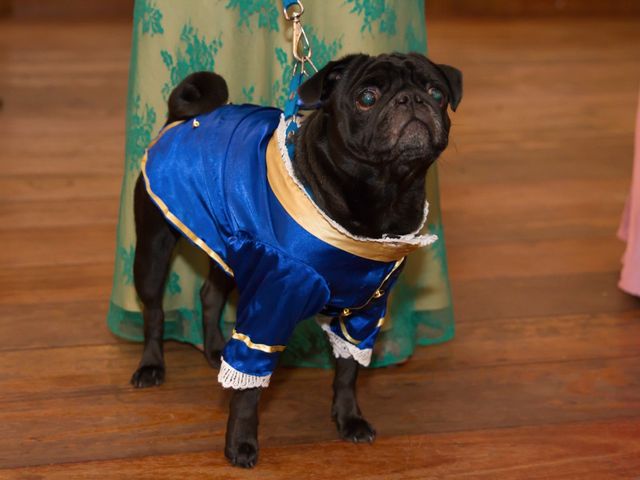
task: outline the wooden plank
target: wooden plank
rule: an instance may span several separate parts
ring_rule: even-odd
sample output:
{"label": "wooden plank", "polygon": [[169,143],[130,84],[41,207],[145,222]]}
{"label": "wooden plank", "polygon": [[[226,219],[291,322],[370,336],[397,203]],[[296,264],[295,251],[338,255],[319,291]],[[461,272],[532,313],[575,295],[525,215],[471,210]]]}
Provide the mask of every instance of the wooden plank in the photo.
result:
{"label": "wooden plank", "polygon": [[[537,209],[544,209],[548,215],[555,209],[570,207],[580,208],[591,211],[601,206],[619,206],[626,198],[626,190],[629,186],[629,176],[618,178],[603,177],[597,178],[580,178],[580,171],[570,178],[552,177],[538,180],[521,178],[517,183],[518,195],[513,195],[514,183],[500,178],[479,182],[458,180],[454,185],[447,185],[447,197],[443,200],[447,208],[456,214],[481,215],[489,208],[497,216],[510,213],[531,214]],[[599,196],[586,196],[584,192],[595,191],[602,189],[612,193],[603,198]],[[564,215],[569,221],[576,212],[571,211]],[[522,223],[527,224],[528,217],[522,217]],[[619,168],[620,173],[626,172],[626,169]]]}
{"label": "wooden plank", "polygon": [[482,321],[458,322],[455,340],[435,347],[417,349],[406,368],[423,368],[428,372],[446,369],[456,370],[464,367],[526,364],[538,362],[556,362],[605,358],[625,358],[639,353],[636,333],[640,328],[640,310],[624,313],[570,315],[566,316],[498,319],[493,318]]}
{"label": "wooden plank", "polygon": [[[23,368],[21,373],[14,374],[11,367],[0,370],[6,386],[0,400],[0,466],[10,467],[186,452],[222,448],[228,395],[215,385],[215,376],[198,352],[168,351],[168,379],[164,387],[142,391],[135,390],[126,383],[138,357],[130,348],[123,348],[120,353],[88,347],[79,349],[54,349],[28,352],[42,359],[32,363],[30,372]],[[460,369],[455,372],[439,371],[427,374],[398,368],[364,372],[359,386],[359,395],[363,410],[377,427],[380,437],[487,429],[546,424],[620,419],[635,415],[640,397],[640,364],[637,356],[628,358],[554,362]],[[263,446],[274,446],[333,440],[336,434],[329,418],[331,372],[305,369],[281,369],[276,372],[274,384],[265,392],[261,418]],[[38,372],[45,364],[60,365],[60,374],[42,375]],[[7,368],[19,361],[20,354],[2,353]],[[101,364],[111,367],[105,376]],[[469,401],[469,390],[474,392],[473,401]]]}
{"label": "wooden plank", "polygon": [[24,468],[1,472],[9,478],[81,479],[100,473],[101,478],[182,478],[193,477],[200,478],[251,479],[258,477],[264,480],[345,478],[385,480],[391,478],[423,480],[427,478],[448,479],[493,480],[497,478],[508,480],[571,480],[585,477],[591,480],[636,479],[640,464],[640,445],[637,440],[640,432],[640,420],[636,417],[612,422],[582,423],[486,430],[479,432],[463,432],[379,438],[373,445],[352,445],[337,441],[281,447],[263,447],[258,467],[253,471],[230,468],[219,450],[211,449],[200,452],[137,458]]}
{"label": "wooden plank", "polygon": [[[572,16],[576,15],[595,16],[640,16],[640,6],[631,0],[615,0],[604,3],[598,0],[567,0],[563,2],[548,0],[492,0],[479,3],[472,0],[430,0],[426,2],[428,18],[467,17],[465,16],[500,17],[515,18],[537,16]],[[0,5],[0,15],[13,15],[21,19],[47,19],[66,20],[115,18],[125,20],[130,19],[133,9],[132,0],[112,0],[105,5],[79,0],[52,1],[44,2],[36,0],[1,0]]]}
{"label": "wooden plank", "polygon": [[56,20],[85,20],[90,19],[95,20],[108,18],[126,20],[132,18],[133,6],[133,0],[111,0],[108,2],[87,2],[83,0],[59,0],[43,2],[38,0],[13,0],[14,5],[13,12],[14,16],[21,19]]}
{"label": "wooden plank", "polygon": [[566,315],[584,313],[611,313],[635,310],[639,307],[638,299],[623,293],[616,288],[619,275],[618,270],[607,273],[591,273],[544,276],[529,278],[523,277],[507,279],[483,279],[464,281],[453,280],[454,303],[457,321],[486,321],[493,318],[510,318],[552,315]]}
{"label": "wooden plank", "polygon": [[[486,322],[464,322],[459,325],[455,341],[432,347],[417,349],[411,361],[401,367],[404,373],[432,372],[470,368],[528,364],[538,362],[560,362],[633,357],[638,354],[636,333],[640,333],[639,310],[620,314],[580,315],[493,320]],[[108,332],[105,323],[106,305],[81,303],[72,306],[44,305],[28,309],[0,307],[0,333],[9,333],[0,349],[0,364],[7,373],[0,380],[0,391],[15,391],[14,387],[2,382],[19,379],[28,370],[18,369],[22,365],[40,365],[37,375],[46,379],[30,387],[30,392],[45,396],[57,383],[59,378],[69,378],[78,366],[75,359],[90,358],[100,359],[92,371],[97,383],[116,369],[113,378],[124,377],[136,362],[141,351],[141,344],[119,340]],[[183,352],[175,355],[171,368],[180,372],[200,363],[200,354],[185,346],[174,342],[166,342],[167,350]],[[54,354],[62,359],[53,364],[48,364],[42,359]],[[59,347],[76,347],[66,353]],[[63,320],[66,327],[63,331],[59,327]],[[41,315],[46,311],[51,312],[50,316]],[[305,375],[303,368],[297,375]]]}
{"label": "wooden plank", "polygon": [[108,306],[107,298],[96,301],[85,301],[58,303],[37,303],[27,306],[18,304],[0,305],[0,338],[4,339],[0,347],[0,351],[16,349],[58,347],[84,345],[99,345],[119,342],[106,328],[106,318]]}
{"label": "wooden plank", "polygon": [[499,278],[503,281],[510,279],[516,280],[524,276],[528,278],[558,275],[572,275],[584,273],[617,272],[624,245],[618,239],[610,237],[591,237],[574,239],[553,239],[541,241],[485,242],[481,238],[463,246],[453,245],[449,250],[449,271],[456,282],[479,279],[495,279]]}
{"label": "wooden plank", "polygon": [[3,287],[0,291],[0,305],[20,305],[24,306],[43,303],[63,304],[69,302],[81,301],[107,302],[112,284],[113,262],[106,264],[101,264],[61,266],[41,266],[6,268],[0,269],[0,283]]}
{"label": "wooden plank", "polygon": [[[77,136],[87,123],[78,118],[63,128],[41,134],[38,144],[30,142],[29,134],[13,135],[7,138],[7,134],[0,134],[0,139],[3,143],[3,165],[9,175],[28,175],[38,172],[57,175],[66,174],[71,176],[80,174],[122,175],[124,145],[122,131],[115,130],[111,125],[113,121],[106,121],[85,137],[83,142],[79,142]],[[29,130],[16,122],[12,122],[11,128]],[[34,127],[38,127],[38,121]]]}
{"label": "wooden plank", "polygon": [[607,16],[640,16],[640,5],[632,0],[616,0],[605,2],[597,0],[566,0],[561,2],[550,0],[486,0],[482,2],[471,0],[429,0],[425,2],[428,19],[439,19],[451,17],[459,18],[470,17],[499,17],[514,18],[538,16],[567,17],[573,17],[577,15],[591,16],[596,15],[600,17]]}
{"label": "wooden plank", "polygon": [[[107,56],[116,56],[128,58],[131,34],[131,23],[119,21],[68,22],[68,24],[51,22],[8,21],[4,20],[2,24],[2,35],[0,35],[0,45],[10,48],[10,55],[18,53],[27,52],[31,55],[46,57],[48,51],[60,49],[68,56],[82,57],[86,52],[92,52],[92,56],[83,57],[84,61],[89,61]],[[9,56],[12,60],[11,66],[23,68],[32,68],[31,57],[24,58]],[[35,41],[47,37],[47,43]],[[83,61],[80,61],[76,67],[81,68]],[[121,80],[126,82],[126,78]]]}
{"label": "wooden plank", "polygon": [[[460,58],[465,58],[469,64],[482,64],[495,61],[505,61],[512,65],[521,65],[532,61],[543,62],[547,65],[567,62],[596,70],[598,66],[588,62],[596,57],[611,62],[634,58],[634,46],[625,42],[638,38],[637,20],[604,18],[574,19],[569,20],[563,19],[550,19],[542,21],[535,19],[515,19],[506,23],[503,19],[443,19],[429,24],[429,54],[437,58],[446,51]],[[549,78],[548,81],[554,84],[556,79]],[[511,43],[505,45],[505,40]]]}
{"label": "wooden plank", "polygon": [[13,8],[13,4],[12,0],[0,0],[0,18],[10,16],[12,13]]}
{"label": "wooden plank", "polygon": [[[476,365],[489,365],[532,362],[540,359],[557,361],[571,359],[604,358],[633,355],[637,352],[638,324],[638,309],[623,313],[587,314],[550,317],[499,317],[494,315],[476,322],[474,318],[459,318],[455,341],[436,347],[417,349],[411,362],[422,365],[428,370]],[[0,338],[6,339],[0,346],[0,350],[30,349],[112,344],[121,342],[107,330],[105,321],[108,304],[104,301],[79,301],[71,303],[46,303],[29,305],[17,304],[0,305]]]}
{"label": "wooden plank", "polygon": [[[0,237],[5,247],[0,252],[0,263],[10,268],[29,267],[44,267],[52,265],[79,264],[106,264],[114,258],[115,244],[115,221],[117,214],[114,201],[111,205],[111,212],[102,212],[108,216],[101,225],[97,220],[92,224],[81,226],[72,225],[63,227],[58,226],[50,228],[15,229],[7,231],[0,231]],[[91,214],[90,210],[83,210],[81,214]],[[48,239],[44,243],[43,238]]]}
{"label": "wooden plank", "polygon": [[[485,321],[489,319],[566,315],[585,313],[611,313],[631,311],[638,309],[638,300],[616,289],[618,272],[613,271],[604,273],[541,276],[529,278],[525,276],[508,279],[479,279],[459,281],[453,277],[452,282],[455,299],[455,307],[458,321]],[[26,306],[42,303],[63,304],[68,302],[89,301],[106,302],[111,291],[113,262],[102,264],[86,264],[5,268],[0,271],[0,284],[5,286],[0,292],[0,305]]]}
{"label": "wooden plank", "polygon": [[[481,237],[474,242],[472,238],[462,245],[452,242],[449,249],[450,271],[456,282],[474,279],[516,278],[526,276],[534,277],[561,274],[617,272],[623,248],[622,242],[612,237],[596,237],[587,239],[555,239],[525,242],[521,240],[488,242]],[[117,211],[109,211],[115,209],[115,202],[111,202],[107,211],[104,202],[86,202],[86,209],[65,215],[66,205],[60,213],[62,218],[55,227],[43,228],[0,229],[0,237],[6,248],[0,252],[0,262],[9,268],[70,265],[94,263],[108,263],[114,256],[115,222]],[[33,212],[21,222],[32,222],[38,219],[39,212]],[[47,238],[47,243],[42,242],[42,238]]]}
{"label": "wooden plank", "polygon": [[[0,203],[0,235],[11,242],[14,238],[19,241],[21,237],[30,237],[33,232],[40,229],[47,229],[47,232],[52,232],[52,238],[64,236],[62,230],[69,229],[69,235],[85,233],[78,227],[90,228],[97,226],[109,226],[114,231],[118,216],[118,203],[119,197],[114,195],[113,197],[102,199],[63,200],[59,201],[53,200],[4,203]],[[25,244],[21,249],[30,250]],[[105,230],[98,229],[103,235]]]}
{"label": "wooden plank", "polygon": [[490,206],[478,204],[477,207],[460,210],[452,210],[445,206],[443,217],[447,246],[452,247],[465,244],[498,242],[507,240],[540,241],[557,239],[606,238],[606,242],[610,242],[620,223],[622,202],[601,203],[596,205],[572,205],[543,208],[535,207],[509,210],[499,208],[504,202]]}
{"label": "wooden plank", "polygon": [[97,175],[93,174],[79,175],[68,175],[58,174],[44,175],[40,173],[29,173],[22,175],[3,175],[0,179],[0,208],[8,209],[19,208],[9,204],[36,201],[71,201],[101,199],[109,199],[113,202],[120,192],[121,174],[109,175]]}
{"label": "wooden plank", "polygon": [[[519,195],[510,197],[512,185],[505,182],[468,184],[458,180],[453,186],[448,184],[443,196],[448,243],[460,243],[491,242],[508,239],[538,240],[548,238],[564,238],[611,235],[617,227],[629,180],[625,179],[601,179],[543,180],[535,182],[519,182]],[[117,206],[121,180],[120,175],[72,175],[27,175],[0,177],[0,230],[63,224],[70,221],[74,224],[85,224],[83,214],[73,202],[78,201],[92,213],[103,212],[104,216],[86,214],[86,220],[92,222],[112,222],[117,218],[111,214]],[[580,193],[591,189],[606,189],[612,193],[605,198],[586,197]],[[27,214],[37,213],[32,219]],[[485,226],[491,220],[491,229]]]}
{"label": "wooden plank", "polygon": [[[511,186],[502,184],[484,184],[480,186],[459,184],[453,189],[447,189],[445,203],[448,244],[473,244],[513,240],[542,240],[546,238],[584,238],[586,234],[611,237],[616,228],[625,197],[624,193],[628,180],[607,182],[591,180],[564,182],[538,182],[531,184],[521,184],[521,194],[506,204],[500,199],[506,197]],[[68,178],[67,182],[55,176],[36,179],[16,177],[3,181],[7,186],[7,201],[0,202],[0,231],[15,231],[14,235],[20,235],[20,228],[86,226],[98,224],[113,225],[117,218],[119,177]],[[619,193],[602,200],[580,197],[579,192],[590,188],[608,188]],[[44,200],[48,186],[52,189],[52,198]],[[490,229],[484,226],[490,217],[495,219]],[[88,190],[92,185],[96,187],[96,191]],[[82,209],[76,207],[81,199]],[[34,236],[24,231],[25,236]]]}

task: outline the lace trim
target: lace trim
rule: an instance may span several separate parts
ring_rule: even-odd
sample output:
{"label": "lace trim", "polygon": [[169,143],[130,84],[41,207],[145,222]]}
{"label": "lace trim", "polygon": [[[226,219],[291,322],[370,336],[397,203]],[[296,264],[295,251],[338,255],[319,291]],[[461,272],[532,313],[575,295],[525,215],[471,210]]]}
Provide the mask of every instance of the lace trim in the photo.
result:
{"label": "lace trim", "polygon": [[326,220],[330,225],[344,235],[353,239],[365,242],[371,242],[397,244],[405,244],[423,246],[432,244],[438,240],[438,236],[433,234],[427,234],[421,235],[420,232],[424,227],[427,220],[429,209],[429,203],[425,200],[422,220],[416,231],[397,237],[392,237],[384,236],[381,238],[371,238],[358,236],[351,233],[338,223],[329,217],[324,211],[319,208],[310,196],[299,180],[295,175],[291,159],[290,159],[286,145],[286,123],[282,114],[276,132],[279,149],[288,174],[296,185],[304,194],[316,209]]}
{"label": "lace trim", "polygon": [[244,373],[235,369],[222,358],[221,359],[221,365],[218,376],[218,382],[225,388],[241,389],[246,389],[259,387],[264,388],[268,387],[270,380],[271,374],[264,376],[257,376]]}
{"label": "lace trim", "polygon": [[372,353],[372,349],[360,349],[342,338],[333,332],[327,323],[320,323],[320,325],[327,335],[333,350],[334,356],[337,358],[353,358],[360,364],[365,367],[370,364]]}

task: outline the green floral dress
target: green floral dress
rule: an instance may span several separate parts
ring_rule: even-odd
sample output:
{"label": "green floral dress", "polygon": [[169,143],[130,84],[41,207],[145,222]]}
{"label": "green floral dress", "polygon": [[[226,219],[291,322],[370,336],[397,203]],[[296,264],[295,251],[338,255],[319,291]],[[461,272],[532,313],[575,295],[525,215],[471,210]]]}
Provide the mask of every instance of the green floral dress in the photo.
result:
{"label": "green floral dress", "polygon": [[[191,72],[213,69],[227,79],[232,103],[254,103],[283,107],[291,71],[290,32],[282,16],[278,0],[137,0],[135,4],[128,101],[125,169],[121,197],[113,288],[108,316],[108,326],[117,336],[137,342],[143,339],[141,304],[134,289],[132,268],[135,250],[135,233],[133,211],[133,187],[140,170],[140,161],[145,148],[165,122],[167,98],[174,86]],[[453,338],[454,326],[443,230],[440,215],[437,170],[432,166],[427,179],[430,208],[428,223],[430,231],[441,237],[438,242],[411,255],[391,298],[386,322],[374,349],[372,366],[382,366],[402,362],[412,354],[416,346],[441,342]],[[312,46],[314,62],[319,68],[332,59],[351,53],[362,52],[373,54],[395,51],[426,53],[424,0],[304,0],[305,10],[303,21]],[[208,268],[208,256],[182,239],[175,253],[165,292],[165,338],[202,346],[201,308],[199,290]],[[282,359],[283,364],[316,367],[330,366],[333,358],[329,345],[316,322],[309,319],[297,328]],[[235,301],[233,297],[225,309],[222,321],[223,332],[230,332],[235,316]]]}

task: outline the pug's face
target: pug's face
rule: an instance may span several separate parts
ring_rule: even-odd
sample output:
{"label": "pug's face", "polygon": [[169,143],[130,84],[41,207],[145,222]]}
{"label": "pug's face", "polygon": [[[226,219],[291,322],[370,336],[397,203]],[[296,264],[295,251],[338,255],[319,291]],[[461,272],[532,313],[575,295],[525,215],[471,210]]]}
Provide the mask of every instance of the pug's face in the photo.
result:
{"label": "pug's face", "polygon": [[386,54],[373,57],[365,55],[353,55],[331,63],[300,87],[300,96],[304,102],[319,102],[321,110],[331,118],[329,136],[333,143],[341,145],[352,157],[366,163],[382,165],[391,162],[422,161],[431,164],[447,146],[450,123],[447,110],[450,106],[455,112],[462,95],[462,82],[461,73],[453,67],[435,64],[422,55],[412,54]]}

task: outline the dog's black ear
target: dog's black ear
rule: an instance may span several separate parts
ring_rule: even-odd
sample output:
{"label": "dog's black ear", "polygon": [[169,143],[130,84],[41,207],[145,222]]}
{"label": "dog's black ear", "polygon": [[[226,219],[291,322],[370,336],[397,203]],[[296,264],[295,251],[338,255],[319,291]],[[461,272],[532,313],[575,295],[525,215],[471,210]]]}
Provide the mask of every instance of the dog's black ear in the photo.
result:
{"label": "dog's black ear", "polygon": [[437,64],[438,68],[445,78],[449,87],[451,109],[455,112],[462,98],[463,90],[462,75],[461,71],[451,66],[443,64]]}
{"label": "dog's black ear", "polygon": [[368,56],[363,54],[352,54],[335,61],[331,61],[302,84],[298,89],[298,94],[304,105],[313,106],[325,101],[329,96],[346,70],[355,60],[368,58]]}

